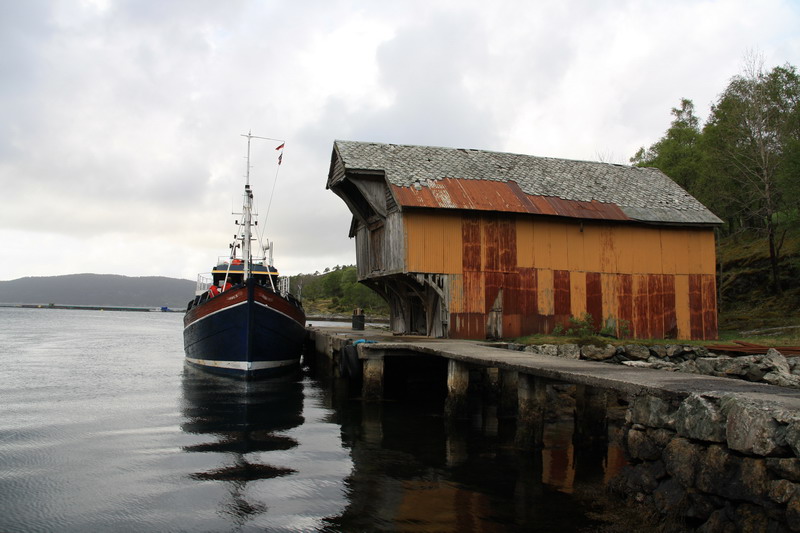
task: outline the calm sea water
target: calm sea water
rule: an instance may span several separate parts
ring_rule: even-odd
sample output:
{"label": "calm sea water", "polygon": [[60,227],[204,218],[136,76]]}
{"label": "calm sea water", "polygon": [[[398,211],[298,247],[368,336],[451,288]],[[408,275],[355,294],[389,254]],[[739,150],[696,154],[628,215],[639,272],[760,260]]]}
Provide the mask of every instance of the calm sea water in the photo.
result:
{"label": "calm sea water", "polygon": [[514,433],[496,420],[490,408],[477,407],[471,420],[463,424],[446,424],[438,401],[365,404],[349,395],[345,386],[306,371],[283,381],[247,383],[211,376],[184,367],[180,313],[140,313],[0,308],[0,531],[423,531],[610,531],[625,528],[605,495],[604,480],[623,464],[618,447],[602,445],[587,449],[573,446],[571,420],[548,425],[545,449],[520,452],[510,445]]}

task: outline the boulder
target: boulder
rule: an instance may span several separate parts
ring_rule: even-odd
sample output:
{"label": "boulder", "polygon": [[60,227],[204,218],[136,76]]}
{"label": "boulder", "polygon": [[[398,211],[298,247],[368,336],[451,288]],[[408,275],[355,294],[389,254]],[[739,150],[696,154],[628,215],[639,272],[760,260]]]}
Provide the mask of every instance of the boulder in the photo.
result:
{"label": "boulder", "polygon": [[626,415],[626,420],[628,423],[641,424],[644,426],[658,428],[674,428],[674,408],[668,401],[654,396],[646,395],[634,397]]}
{"label": "boulder", "polygon": [[592,345],[586,345],[581,348],[581,355],[583,359],[602,361],[612,358],[616,353],[616,348],[612,345],[608,344],[603,347],[600,347]]}
{"label": "boulder", "polygon": [[733,450],[752,455],[768,456],[785,454],[787,450],[784,428],[776,421],[768,406],[749,400],[732,396],[721,398],[720,402],[722,411],[727,413],[726,436],[728,447]]}
{"label": "boulder", "polygon": [[635,360],[646,361],[650,356],[650,349],[646,346],[638,345],[634,344],[624,345],[624,355],[630,359]]}
{"label": "boulder", "polygon": [[794,457],[789,458],[767,458],[766,460],[767,468],[778,477],[784,479],[797,483],[800,483],[800,459]]}
{"label": "boulder", "polygon": [[654,345],[650,347],[651,355],[660,359],[665,359],[668,357],[666,345]]}
{"label": "boulder", "polygon": [[796,495],[791,498],[787,504],[785,517],[787,525],[791,531],[800,531],[800,495]]}
{"label": "boulder", "polygon": [[798,492],[799,486],[796,484],[784,479],[770,481],[769,488],[769,498],[773,501],[780,504],[786,503],[794,497]]}
{"label": "boulder", "polygon": [[660,484],[653,492],[654,503],[658,511],[662,514],[676,514],[686,507],[687,493],[680,483],[673,479],[667,479]]}
{"label": "boulder", "polygon": [[554,356],[558,356],[558,346],[550,344],[534,344],[526,347],[525,351],[540,355]]}
{"label": "boulder", "polygon": [[645,430],[631,429],[625,434],[625,441],[627,450],[630,456],[635,459],[653,461],[661,458],[661,448],[656,445],[650,438]]}
{"label": "boulder", "polygon": [[675,428],[678,435],[693,439],[712,442],[725,442],[726,425],[725,420],[717,405],[712,399],[696,394],[692,394],[682,402],[675,415]]}
{"label": "boulder", "polygon": [[576,344],[566,344],[557,346],[557,356],[572,359],[580,359],[581,354],[580,347]]}
{"label": "boulder", "polygon": [[674,438],[666,446],[663,453],[663,458],[666,471],[685,488],[693,488],[695,484],[696,476],[699,467],[699,463],[703,453],[702,447],[691,443],[688,439],[680,438]]}

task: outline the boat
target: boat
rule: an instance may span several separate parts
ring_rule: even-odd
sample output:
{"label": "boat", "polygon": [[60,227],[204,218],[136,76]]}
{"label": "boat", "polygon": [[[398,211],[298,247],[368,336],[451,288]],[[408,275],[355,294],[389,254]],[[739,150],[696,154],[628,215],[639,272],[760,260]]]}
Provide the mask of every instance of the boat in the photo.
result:
{"label": "boat", "polygon": [[[253,205],[253,191],[250,185],[250,148],[252,139],[268,139],[247,133],[247,168],[241,216],[241,220],[236,220],[237,231],[228,256],[217,261],[209,274],[199,274],[194,298],[188,303],[184,318],[184,341],[185,361],[191,365],[212,373],[232,376],[246,380],[273,377],[289,373],[298,368],[305,338],[305,315],[301,302],[289,292],[289,278],[279,276],[279,272],[273,265],[273,243],[262,244],[255,228],[257,223]],[[260,254],[254,254],[253,241],[258,241]]]}

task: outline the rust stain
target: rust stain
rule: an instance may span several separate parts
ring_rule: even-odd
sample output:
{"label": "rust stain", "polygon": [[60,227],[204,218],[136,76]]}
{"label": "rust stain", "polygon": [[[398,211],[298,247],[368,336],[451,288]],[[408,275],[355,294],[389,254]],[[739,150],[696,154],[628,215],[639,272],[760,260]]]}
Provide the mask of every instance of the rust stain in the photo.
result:
{"label": "rust stain", "polygon": [[482,266],[481,261],[481,239],[480,220],[478,216],[473,214],[465,214],[462,218],[462,232],[463,254],[462,262],[464,272],[475,271],[480,271]]}
{"label": "rust stain", "polygon": [[496,217],[492,216],[482,218],[482,223],[484,234],[484,248],[485,256],[484,260],[485,270],[491,272],[495,272],[500,270],[499,265],[499,236],[498,221]]}
{"label": "rust stain", "polygon": [[702,339],[704,334],[703,319],[702,284],[701,275],[697,274],[689,274],[689,301],[690,323],[690,335],[692,339]]}
{"label": "rust stain", "polygon": [[504,218],[499,221],[498,227],[499,247],[498,267],[501,271],[508,272],[516,271],[517,265],[516,228],[515,220]]}
{"label": "rust stain", "polygon": [[532,268],[521,268],[519,275],[519,299],[518,304],[520,313],[522,318],[520,327],[523,335],[536,332],[543,332],[538,329],[537,319],[538,313],[537,284],[537,271]]}
{"label": "rust stain", "polygon": [[633,333],[633,283],[631,274],[617,274],[618,318],[626,323],[631,334]]}
{"label": "rust stain", "polygon": [[648,338],[651,336],[649,331],[648,288],[648,280],[646,275],[635,274],[633,277],[633,291],[632,295],[633,303],[633,318],[632,327],[635,338]]}
{"label": "rust stain", "polygon": [[[520,314],[522,296],[520,287],[521,281],[521,276],[519,272],[508,272],[501,275],[504,277],[501,282],[504,290],[503,313],[510,315],[516,315]],[[507,336],[518,336],[520,335],[508,335]]]}
{"label": "rust stain", "polygon": [[648,274],[648,299],[649,337],[654,338],[663,338],[664,334],[664,324],[663,291],[661,275],[655,274]]}
{"label": "rust stain", "polygon": [[[502,273],[494,272],[484,272],[485,292],[484,309],[487,314],[492,311],[496,300],[500,290],[503,286],[503,280],[504,276]],[[504,291],[504,301],[506,295]]]}
{"label": "rust stain", "polygon": [[554,312],[556,323],[566,326],[571,311],[570,298],[570,272],[566,270],[555,270],[553,273],[553,282],[554,286],[553,295],[553,300]]}
{"label": "rust stain", "polygon": [[715,275],[706,275],[701,276],[702,292],[703,324],[704,328],[703,333],[703,338],[707,340],[712,339],[716,339],[718,335],[717,326],[716,299]]}
{"label": "rust stain", "polygon": [[676,311],[675,276],[671,275],[662,275],[663,306],[664,314],[663,324],[664,332],[664,338],[675,339],[678,337],[678,328]]}
{"label": "rust stain", "polygon": [[601,277],[600,273],[590,272],[586,274],[586,309],[587,313],[591,314],[595,329],[601,329],[603,320],[603,293]]}
{"label": "rust stain", "polygon": [[430,180],[423,186],[415,186],[403,187],[391,185],[395,197],[401,207],[422,207],[495,211],[549,215],[598,220],[630,220],[617,205],[593,201],[589,202],[568,200],[554,197],[526,195],[514,181],[507,182],[448,178],[440,180]]}

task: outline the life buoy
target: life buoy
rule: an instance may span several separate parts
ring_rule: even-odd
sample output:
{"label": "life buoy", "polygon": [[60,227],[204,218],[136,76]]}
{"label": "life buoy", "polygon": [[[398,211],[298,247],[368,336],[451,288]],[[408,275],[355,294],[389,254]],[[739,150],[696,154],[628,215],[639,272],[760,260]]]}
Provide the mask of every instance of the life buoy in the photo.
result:
{"label": "life buoy", "polygon": [[242,260],[238,259],[234,259],[232,262],[233,265],[238,265],[242,264]]}
{"label": "life buoy", "polygon": [[219,289],[216,285],[212,285],[209,289],[209,293],[212,298],[220,294],[220,290]]}
{"label": "life buoy", "polygon": [[232,288],[232,287],[231,283],[227,282],[223,285],[221,292],[224,292]]}

